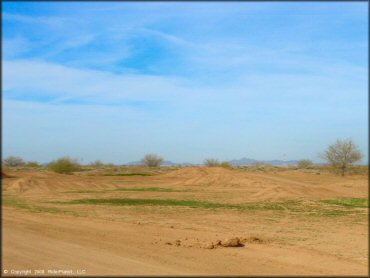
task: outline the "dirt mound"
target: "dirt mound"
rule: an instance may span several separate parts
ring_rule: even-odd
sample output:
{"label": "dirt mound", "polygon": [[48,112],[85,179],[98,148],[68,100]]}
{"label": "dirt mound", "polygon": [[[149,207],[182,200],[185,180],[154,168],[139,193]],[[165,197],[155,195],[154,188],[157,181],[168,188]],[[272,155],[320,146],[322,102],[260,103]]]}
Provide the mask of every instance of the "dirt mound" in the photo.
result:
{"label": "dirt mound", "polygon": [[227,169],[219,167],[187,167],[189,168],[185,168],[181,169],[168,173],[162,175],[162,177],[179,178],[187,178],[202,177],[210,175],[230,175],[233,173],[232,170]]}
{"label": "dirt mound", "polygon": [[218,185],[227,186],[231,184],[239,184],[241,180],[238,172],[231,170],[219,167],[190,167],[171,172],[160,176],[161,177],[175,181],[176,184],[181,184],[187,186],[197,185],[206,186],[212,185],[213,186]]}
{"label": "dirt mound", "polygon": [[1,174],[2,179],[3,178],[11,178],[13,177],[3,172]]}
{"label": "dirt mound", "polygon": [[17,176],[9,176],[14,178],[4,180],[3,187],[6,190],[13,193],[20,194],[18,193],[29,195],[45,194],[47,195],[65,191],[82,190],[96,190],[113,189],[118,187],[118,183],[113,180],[111,181],[106,181],[106,177],[83,177],[72,175],[66,175],[49,172],[29,171],[24,171],[20,172],[17,172]]}
{"label": "dirt mound", "polygon": [[32,179],[28,178],[20,178],[22,179],[18,179],[12,183],[7,187],[8,192],[21,193],[29,190],[32,185],[33,184]]}

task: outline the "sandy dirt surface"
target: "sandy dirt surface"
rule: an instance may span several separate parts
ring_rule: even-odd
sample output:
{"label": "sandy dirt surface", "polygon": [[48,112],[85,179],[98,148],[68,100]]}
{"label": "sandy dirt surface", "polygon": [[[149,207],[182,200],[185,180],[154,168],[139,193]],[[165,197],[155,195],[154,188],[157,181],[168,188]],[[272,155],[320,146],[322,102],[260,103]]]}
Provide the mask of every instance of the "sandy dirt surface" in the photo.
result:
{"label": "sandy dirt surface", "polygon": [[[18,275],[25,271],[43,270],[46,274],[103,275],[368,275],[368,209],[364,207],[352,207],[326,203],[326,200],[353,199],[368,199],[368,178],[364,174],[341,177],[328,173],[293,171],[250,172],[220,168],[190,167],[149,176],[104,176],[97,172],[87,172],[65,175],[36,170],[7,171],[9,178],[3,178],[2,243],[2,275]],[[99,200],[169,200],[183,202],[179,205],[145,204],[121,205],[70,202],[82,199]],[[224,247],[211,244],[238,236],[242,243],[242,247]],[[195,200],[198,204],[186,203]]]}

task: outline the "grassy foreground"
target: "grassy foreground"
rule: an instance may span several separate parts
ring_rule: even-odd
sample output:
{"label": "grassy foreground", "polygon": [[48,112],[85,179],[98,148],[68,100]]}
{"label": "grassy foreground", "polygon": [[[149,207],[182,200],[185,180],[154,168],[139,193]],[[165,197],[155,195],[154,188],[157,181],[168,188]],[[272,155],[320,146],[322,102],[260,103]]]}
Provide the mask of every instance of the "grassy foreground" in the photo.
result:
{"label": "grassy foreground", "polygon": [[49,202],[49,203],[65,205],[99,205],[122,206],[159,206],[182,207],[209,209],[232,209],[242,211],[277,211],[309,216],[342,216],[359,213],[363,213],[363,210],[357,210],[357,208],[368,208],[368,200],[359,198],[347,199],[339,199],[319,201],[294,201],[272,202],[247,203],[241,204],[227,204],[195,200],[158,199],[111,198],[99,198],[95,199],[89,198],[81,199],[61,202],[59,201]]}

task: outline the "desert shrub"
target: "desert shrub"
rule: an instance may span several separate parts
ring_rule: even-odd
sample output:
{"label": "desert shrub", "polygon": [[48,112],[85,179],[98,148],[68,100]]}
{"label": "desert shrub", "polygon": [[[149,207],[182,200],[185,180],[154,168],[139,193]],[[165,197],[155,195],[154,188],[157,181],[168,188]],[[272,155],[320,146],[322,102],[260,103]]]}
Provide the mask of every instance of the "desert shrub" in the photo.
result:
{"label": "desert shrub", "polygon": [[252,169],[253,168],[259,170],[264,170],[265,166],[265,164],[261,162],[257,161],[258,162],[255,162],[250,165]]}
{"label": "desert shrub", "polygon": [[353,166],[351,170],[352,174],[367,175],[368,175],[369,171],[369,167],[366,165],[356,165],[354,166]]}
{"label": "desert shrub", "polygon": [[232,168],[232,166],[229,162],[225,161],[221,163],[220,166],[226,168]]}
{"label": "desert shrub", "polygon": [[36,161],[30,161],[26,163],[25,166],[29,167],[34,168],[40,167],[40,164]]}
{"label": "desert shrub", "polygon": [[210,167],[218,167],[220,166],[220,162],[216,159],[215,159],[209,158],[211,159],[205,159],[204,164],[205,166]]}
{"label": "desert shrub", "polygon": [[163,158],[155,154],[146,154],[141,161],[143,164],[149,167],[156,167],[160,166],[163,162]]}
{"label": "desert shrub", "polygon": [[100,168],[98,167],[103,167],[104,165],[104,163],[99,160],[95,160],[95,161],[90,163],[90,166]]}
{"label": "desert shrub", "polygon": [[25,161],[20,157],[14,156],[9,156],[3,160],[3,165],[9,167],[14,167],[23,166],[25,165]]}
{"label": "desert shrub", "polygon": [[313,163],[312,161],[307,159],[302,159],[304,160],[299,160],[297,164],[297,167],[301,169],[306,169],[311,168],[313,167]]}
{"label": "desert shrub", "polygon": [[266,163],[258,161],[253,163],[252,163],[249,168],[252,170],[265,171],[269,171],[276,168],[276,167],[271,164]]}
{"label": "desert shrub", "polygon": [[69,157],[63,157],[49,163],[48,168],[53,171],[58,173],[67,174],[71,174],[72,172],[80,170],[80,166],[77,160]]}

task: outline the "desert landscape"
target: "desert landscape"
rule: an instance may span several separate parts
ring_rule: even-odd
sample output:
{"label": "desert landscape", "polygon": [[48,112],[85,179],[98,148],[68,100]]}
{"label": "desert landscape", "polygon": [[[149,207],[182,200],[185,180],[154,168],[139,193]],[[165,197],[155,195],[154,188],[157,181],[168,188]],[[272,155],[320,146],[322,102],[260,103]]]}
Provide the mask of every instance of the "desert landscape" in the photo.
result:
{"label": "desert landscape", "polygon": [[342,177],[323,170],[307,170],[276,167],[267,171],[238,167],[228,169],[220,167],[162,167],[152,168],[132,166],[97,169],[88,169],[69,175],[54,173],[44,169],[6,169],[3,175],[3,220],[2,266],[4,275],[22,275],[20,271],[33,270],[50,271],[48,275],[264,275],[368,275],[368,173],[353,174]]}
{"label": "desert landscape", "polygon": [[8,1],[2,3],[2,76],[1,191],[2,231],[1,273],[3,277],[26,276],[237,276],[369,276],[369,67],[368,63],[369,5],[364,1],[98,1]]}

